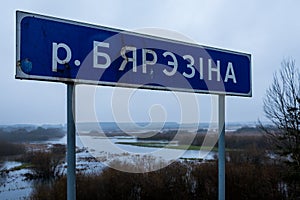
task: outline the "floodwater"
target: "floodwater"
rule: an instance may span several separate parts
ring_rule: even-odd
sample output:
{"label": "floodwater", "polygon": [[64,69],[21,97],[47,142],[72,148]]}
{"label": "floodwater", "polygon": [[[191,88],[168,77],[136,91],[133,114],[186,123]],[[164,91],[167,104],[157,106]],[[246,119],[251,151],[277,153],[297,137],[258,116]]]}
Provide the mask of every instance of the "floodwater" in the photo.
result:
{"label": "floodwater", "polygon": [[[132,137],[121,137],[103,138],[95,136],[76,136],[76,145],[81,151],[76,154],[77,161],[76,164],[76,168],[87,173],[101,171],[104,167],[109,166],[109,163],[116,159],[123,160],[132,159],[132,156],[140,155],[141,156],[150,156],[165,160],[176,160],[184,158],[189,158],[193,159],[198,158],[202,158],[208,160],[213,159],[216,152],[191,150],[182,150],[162,148],[145,147],[120,144],[117,142],[137,142],[136,138]],[[30,169],[11,170],[22,165],[22,163],[13,161],[5,161],[0,170],[2,172],[0,176],[0,199],[25,199],[29,197],[33,189],[33,181],[25,180],[24,174],[29,173]],[[53,144],[66,144],[66,136],[58,140],[48,141],[42,143]],[[60,167],[66,171],[66,163]],[[154,141],[157,143],[167,143],[164,141]],[[97,160],[89,159],[96,156]]]}
{"label": "floodwater", "polygon": [[28,169],[24,169],[16,170],[12,171],[12,169],[21,165],[22,165],[22,163],[13,161],[6,161],[1,168],[2,174],[1,172],[0,179],[0,199],[24,199],[24,198],[29,196],[32,190],[32,182],[30,181],[25,180],[25,178],[24,174],[29,172],[29,170]]}

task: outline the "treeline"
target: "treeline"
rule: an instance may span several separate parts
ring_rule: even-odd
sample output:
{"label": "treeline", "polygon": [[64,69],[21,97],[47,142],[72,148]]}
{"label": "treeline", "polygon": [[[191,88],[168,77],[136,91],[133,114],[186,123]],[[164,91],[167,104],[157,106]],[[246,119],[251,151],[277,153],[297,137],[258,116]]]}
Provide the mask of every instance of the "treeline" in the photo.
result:
{"label": "treeline", "polygon": [[26,149],[24,143],[23,145],[24,142],[41,141],[46,141],[52,139],[58,139],[64,136],[65,134],[63,130],[59,128],[46,128],[38,127],[38,128],[31,130],[25,129],[27,128],[9,129],[0,129],[0,162],[8,156],[12,156],[24,154],[26,153]]}
{"label": "treeline", "polygon": [[66,134],[65,133],[62,128],[45,128],[39,127],[33,130],[28,130],[24,128],[20,128],[15,130],[11,130],[9,131],[4,129],[0,129],[0,141],[13,142],[21,142],[40,141],[46,141],[52,139],[57,139],[62,137]]}
{"label": "treeline", "polygon": [[[105,168],[102,172],[89,174],[77,174],[77,199],[139,199],[181,199],[198,199],[213,200],[217,199],[218,191],[218,176],[217,161],[213,161],[208,163],[190,162],[183,162],[177,161],[166,167],[159,170],[147,173],[128,173],[110,168]],[[254,159],[247,159],[252,156],[251,150],[247,155],[237,151],[235,156],[240,158],[227,160],[226,169],[226,199],[236,200],[245,199],[252,200],[262,199],[266,200],[283,199],[296,199],[298,193],[294,190],[294,185],[285,178],[287,171],[285,167],[281,164],[270,162],[263,162],[259,163]],[[36,186],[31,196],[31,199],[66,199],[66,177],[64,176],[57,179],[51,184],[41,184]],[[127,162],[123,164],[125,168],[130,167]],[[264,160],[270,158],[260,158]]]}
{"label": "treeline", "polygon": [[[269,149],[270,145],[269,139],[263,134],[259,128],[243,127],[233,132],[227,133],[226,132],[225,137],[226,142],[225,144],[227,149],[244,149],[252,147],[260,149]],[[206,130],[197,130],[197,133],[190,133],[182,131],[181,132],[173,131],[168,131],[155,134],[147,133],[150,137],[145,137],[145,133],[142,137],[138,137],[138,140],[152,140],[169,141],[173,140],[178,141],[178,145],[189,145],[202,146],[205,139],[217,139],[217,133],[210,133],[206,134]]]}

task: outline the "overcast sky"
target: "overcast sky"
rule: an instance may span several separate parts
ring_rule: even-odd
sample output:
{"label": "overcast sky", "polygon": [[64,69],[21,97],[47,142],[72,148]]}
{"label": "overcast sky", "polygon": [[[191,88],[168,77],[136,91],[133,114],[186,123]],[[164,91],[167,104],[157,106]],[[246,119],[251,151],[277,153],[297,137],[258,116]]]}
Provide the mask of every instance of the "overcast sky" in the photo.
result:
{"label": "overcast sky", "polygon": [[[66,86],[61,83],[55,83],[20,80],[15,80],[15,11],[20,10],[100,25],[129,30],[135,30],[143,28],[156,28],[172,30],[192,39],[199,44],[209,46],[244,52],[252,54],[252,98],[240,97],[226,97],[226,121],[231,122],[265,121],[262,102],[266,90],[272,82],[273,73],[280,68],[281,61],[285,58],[292,58],[296,60],[296,64],[300,64],[300,54],[299,50],[300,44],[300,1],[293,0],[277,1],[268,1],[254,0],[250,1],[230,0],[226,1],[198,0],[181,1],[177,0],[153,0],[149,1],[133,0],[124,1],[120,0],[100,1],[43,1],[39,0],[25,1],[10,0],[0,7],[1,42],[0,47],[1,64],[0,77],[0,89],[1,93],[0,106],[0,124],[33,123],[43,124],[48,123],[66,123]],[[180,107],[173,94],[161,92],[145,91],[135,91],[129,102],[129,110],[131,118],[135,121],[149,121],[149,111],[152,107],[153,120],[180,121],[181,114]],[[113,88],[108,87],[97,87],[95,106],[98,121],[114,121],[114,115],[111,106],[114,96]],[[201,122],[208,122],[210,118],[210,97],[203,95],[196,96],[200,109],[199,115]],[[193,121],[193,119],[186,119],[185,121]]]}

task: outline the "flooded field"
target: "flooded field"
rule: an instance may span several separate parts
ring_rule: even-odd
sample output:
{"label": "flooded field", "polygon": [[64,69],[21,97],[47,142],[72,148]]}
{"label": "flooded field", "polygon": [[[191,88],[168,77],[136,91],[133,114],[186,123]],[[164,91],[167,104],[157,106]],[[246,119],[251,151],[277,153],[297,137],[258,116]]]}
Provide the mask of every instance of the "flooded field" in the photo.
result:
{"label": "flooded field", "polygon": [[[161,148],[137,146],[132,145],[118,144],[122,142],[133,143],[138,142],[136,138],[132,137],[113,137],[103,138],[95,136],[76,136],[76,141],[77,150],[76,157],[77,158],[76,165],[77,171],[81,171],[86,173],[97,172],[101,171],[105,167],[110,166],[110,163],[117,160],[125,160],[129,162],[133,161],[144,156],[150,156],[158,160],[164,160],[169,161],[175,159],[196,159],[202,157],[200,156],[206,154],[205,159],[213,159],[215,152],[209,152],[193,150],[185,150]],[[5,161],[1,167],[0,188],[0,199],[23,199],[29,197],[29,196],[33,189],[34,181],[26,179],[26,175],[31,170],[23,166],[24,163],[13,161]],[[66,136],[59,140],[55,140],[42,142],[36,142],[27,145],[32,149],[39,149],[43,148],[46,149],[54,144],[66,144]],[[66,173],[66,162],[59,167],[63,173]],[[165,141],[156,141],[154,142],[163,144],[168,143]],[[149,143],[154,141],[145,141]]]}

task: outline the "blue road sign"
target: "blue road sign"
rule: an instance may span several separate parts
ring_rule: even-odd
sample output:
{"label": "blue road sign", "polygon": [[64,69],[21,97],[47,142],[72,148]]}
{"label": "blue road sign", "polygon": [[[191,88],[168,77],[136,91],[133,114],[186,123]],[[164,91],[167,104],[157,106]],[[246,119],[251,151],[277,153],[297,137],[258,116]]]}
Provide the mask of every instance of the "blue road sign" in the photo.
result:
{"label": "blue road sign", "polygon": [[17,11],[17,52],[16,79],[28,79],[49,81],[70,82],[89,84],[129,87],[152,89],[219,94],[242,96],[251,96],[251,55],[243,53],[225,50],[179,41],[110,28],[82,23],[24,12]]}

